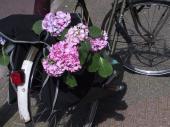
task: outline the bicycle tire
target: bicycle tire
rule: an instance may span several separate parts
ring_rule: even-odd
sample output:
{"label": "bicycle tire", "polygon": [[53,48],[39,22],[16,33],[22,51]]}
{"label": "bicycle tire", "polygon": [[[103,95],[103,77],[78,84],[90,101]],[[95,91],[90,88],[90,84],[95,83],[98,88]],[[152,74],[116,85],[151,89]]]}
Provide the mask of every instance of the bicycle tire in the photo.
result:
{"label": "bicycle tire", "polygon": [[90,73],[85,74],[86,80],[80,76],[76,77],[80,79],[77,80],[79,85],[75,88],[73,89],[68,88],[61,80],[60,83],[60,88],[58,94],[57,102],[53,114],[50,116],[49,120],[51,124],[50,127],[56,126],[63,127],[73,127],[71,126],[78,127],[91,127],[93,123],[96,113],[98,105],[97,103],[92,101],[88,102],[87,103],[87,98],[91,92],[88,92],[91,85],[86,85],[89,84],[90,84],[92,80],[87,80],[87,78],[90,79],[88,78],[92,79],[90,74],[90,76],[88,77],[86,76]]}
{"label": "bicycle tire", "polygon": [[[97,102],[89,103],[80,106],[76,106],[76,105],[72,107],[68,107],[67,109],[58,111],[59,112],[56,112],[55,116],[52,116],[50,120],[54,121],[50,123],[52,124],[52,126],[49,127],[56,127],[54,126],[63,127],[91,127],[93,124],[94,118],[95,120],[96,113],[98,106],[98,101],[95,101]],[[55,118],[57,119],[54,119]]]}
{"label": "bicycle tire", "polygon": [[[160,7],[158,9],[162,8],[161,9],[165,7],[168,10],[166,14],[165,10],[164,10],[162,15],[168,15],[169,13],[170,2],[165,0],[160,1],[158,0],[151,0],[147,1],[139,0],[131,0],[130,3],[127,3],[124,14],[123,18],[125,25],[123,25],[124,32],[127,32],[128,36],[133,40],[128,42],[127,41],[123,36],[120,31],[116,31],[122,35],[117,38],[117,40],[116,51],[114,52],[119,54],[122,60],[122,62],[125,68],[133,72],[140,74],[155,76],[169,74],[170,72],[169,61],[168,55],[164,54],[165,50],[167,50],[166,52],[167,54],[168,49],[163,47],[161,48],[163,42],[160,41],[159,43],[155,41],[159,37],[164,37],[165,42],[166,42],[167,37],[166,32],[167,34],[169,30],[167,26],[165,27],[165,26],[161,28],[161,33],[162,35],[164,31],[164,36],[163,35],[156,36],[154,42],[152,45],[153,51],[147,52],[146,53],[146,49],[144,51],[144,44],[143,46],[141,40],[142,39],[143,39],[142,36],[149,36],[146,33],[139,36],[140,33],[136,33],[138,32],[132,23],[132,19],[131,18],[129,13],[128,15],[130,8],[135,7],[137,11],[138,15],[142,16],[143,15],[147,13],[141,12],[145,9],[153,9],[146,14],[153,13],[152,15],[151,17],[147,18],[143,18],[143,20],[145,19],[149,20],[152,17],[152,20],[155,22],[156,19],[153,19],[153,14],[157,13],[157,15],[161,13],[160,9],[159,12],[157,10],[156,12],[156,7]],[[120,10],[121,8],[121,4],[118,5],[115,15],[115,18],[119,17]],[[149,64],[153,64],[152,66],[148,64],[144,63],[148,58],[148,62],[158,62],[154,64],[152,63]],[[105,20],[109,20],[109,17],[111,13],[111,11],[109,11],[105,18]],[[140,20],[140,22],[144,23],[145,25],[140,25],[143,27],[147,26],[146,25],[146,21],[145,22]],[[142,40],[145,45],[147,45],[145,41],[146,40]],[[136,39],[138,34],[138,39],[140,39],[140,42],[138,43],[139,40]],[[156,17],[161,18],[161,16],[155,16],[154,18]],[[116,27],[114,22],[114,25],[111,27]],[[147,57],[151,57],[151,54],[153,58],[149,58]],[[151,44],[148,40],[147,43]],[[163,29],[163,28],[167,28],[167,30]],[[151,48],[149,46],[145,48]],[[139,11],[140,7],[142,7],[141,10],[140,9]],[[140,32],[141,30],[143,32],[140,27]],[[135,63],[135,62],[139,62],[140,63]],[[135,47],[135,45],[137,46],[139,47]],[[145,57],[145,61],[143,60]],[[152,10],[155,9],[154,11]],[[136,37],[135,39],[133,38]],[[166,62],[165,60],[166,57]],[[146,67],[143,66],[145,65]]]}

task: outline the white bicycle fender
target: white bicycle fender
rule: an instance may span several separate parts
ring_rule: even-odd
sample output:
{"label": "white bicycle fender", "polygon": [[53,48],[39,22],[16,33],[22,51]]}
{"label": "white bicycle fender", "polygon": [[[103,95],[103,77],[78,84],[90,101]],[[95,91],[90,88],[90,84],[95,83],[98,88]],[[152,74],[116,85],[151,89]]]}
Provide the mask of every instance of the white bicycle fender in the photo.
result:
{"label": "white bicycle fender", "polygon": [[30,75],[32,66],[33,66],[33,62],[32,61],[24,60],[22,67],[23,72],[24,70],[25,76],[25,82],[22,86],[18,86],[17,89],[18,106],[19,114],[20,114],[20,118],[24,120],[26,122],[30,121],[31,119],[28,107],[28,95],[29,79]]}

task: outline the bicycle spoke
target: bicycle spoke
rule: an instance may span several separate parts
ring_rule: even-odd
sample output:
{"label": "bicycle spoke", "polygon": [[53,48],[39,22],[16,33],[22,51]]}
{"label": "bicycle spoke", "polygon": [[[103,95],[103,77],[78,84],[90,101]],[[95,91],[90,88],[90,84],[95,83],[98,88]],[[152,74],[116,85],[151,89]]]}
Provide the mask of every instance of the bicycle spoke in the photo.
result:
{"label": "bicycle spoke", "polygon": [[[127,68],[133,70],[142,74],[144,73],[150,75],[151,71],[151,75],[155,75],[163,73],[168,73],[169,69],[167,65],[169,64],[170,66],[170,43],[169,45],[170,38],[168,34],[167,36],[168,30],[170,33],[169,23],[170,25],[169,19],[170,13],[169,9],[170,10],[168,5],[165,5],[154,2],[143,2],[132,5],[133,9],[133,11],[131,7],[127,8],[124,14],[124,18],[127,29],[128,35],[132,38],[132,42],[127,44],[124,42],[127,42],[121,38],[123,37],[118,37],[118,46],[116,50],[118,52],[124,52],[123,58],[122,59],[124,63]],[[131,16],[130,16],[128,10],[132,11]],[[156,36],[151,36],[154,34]],[[130,23],[134,22],[134,24]],[[129,17],[131,18],[130,20]],[[147,72],[150,71],[149,73]]]}
{"label": "bicycle spoke", "polygon": [[[168,8],[167,8],[160,18],[154,30],[153,31],[153,35],[156,36],[157,36],[159,32],[160,32],[163,27],[164,23],[166,23],[166,22],[168,19],[170,15],[170,9]],[[168,12],[167,13],[167,14],[164,13]],[[165,14],[165,18],[164,16]]]}

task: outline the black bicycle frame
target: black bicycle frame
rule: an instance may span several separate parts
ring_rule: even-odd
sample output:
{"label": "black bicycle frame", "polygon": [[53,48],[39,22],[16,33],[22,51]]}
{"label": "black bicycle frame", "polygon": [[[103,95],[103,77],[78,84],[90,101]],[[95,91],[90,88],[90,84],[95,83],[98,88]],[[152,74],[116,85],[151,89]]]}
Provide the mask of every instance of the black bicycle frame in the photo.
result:
{"label": "black bicycle frame", "polygon": [[86,6],[86,4],[84,0],[78,0],[76,5],[75,10],[79,7],[81,7],[83,11],[83,19],[87,22],[89,26],[92,26],[93,25],[92,22],[91,18],[90,18],[88,10]]}

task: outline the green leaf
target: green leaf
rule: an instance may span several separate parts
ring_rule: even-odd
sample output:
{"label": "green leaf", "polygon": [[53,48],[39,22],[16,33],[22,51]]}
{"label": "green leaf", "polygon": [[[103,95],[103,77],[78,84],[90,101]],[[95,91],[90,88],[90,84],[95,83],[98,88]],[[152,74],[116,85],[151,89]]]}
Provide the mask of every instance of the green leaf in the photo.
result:
{"label": "green leaf", "polygon": [[87,59],[90,49],[91,48],[89,43],[87,42],[81,42],[80,45],[79,49],[80,61],[81,65],[83,65]]}
{"label": "green leaf", "polygon": [[68,29],[67,28],[63,30],[58,37],[59,40],[64,40],[65,38],[66,33],[67,35]]}
{"label": "green leaf", "polygon": [[37,34],[40,35],[40,34],[43,30],[42,29],[42,20],[39,20],[37,21],[33,24],[32,30]]}
{"label": "green leaf", "polygon": [[102,57],[107,60],[111,62],[112,65],[119,64],[119,62],[112,56],[110,56],[109,52],[105,50],[102,52]]}
{"label": "green leaf", "polygon": [[111,63],[110,63],[105,59],[101,57],[99,59],[99,66],[100,64],[99,68],[98,73],[101,77],[106,78],[112,74],[113,73],[113,69]]}
{"label": "green leaf", "polygon": [[6,56],[0,55],[0,65],[7,66],[9,63],[9,56]]}
{"label": "green leaf", "polygon": [[92,60],[89,66],[88,67],[88,71],[91,72],[97,72],[99,68],[100,64],[99,65],[100,55],[99,54],[95,54],[92,56]]}
{"label": "green leaf", "polygon": [[9,56],[5,54],[4,49],[2,46],[2,53],[0,55],[0,65],[2,65],[7,66],[9,63]]}
{"label": "green leaf", "polygon": [[90,28],[89,26],[89,35],[93,38],[101,37],[102,35],[102,31],[99,27],[95,26],[91,26]]}
{"label": "green leaf", "polygon": [[70,88],[73,88],[77,86],[77,82],[74,76],[70,74],[67,74],[66,76],[65,74],[64,81]]}

